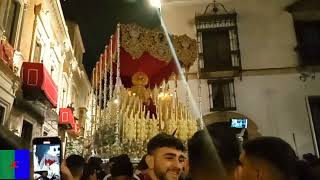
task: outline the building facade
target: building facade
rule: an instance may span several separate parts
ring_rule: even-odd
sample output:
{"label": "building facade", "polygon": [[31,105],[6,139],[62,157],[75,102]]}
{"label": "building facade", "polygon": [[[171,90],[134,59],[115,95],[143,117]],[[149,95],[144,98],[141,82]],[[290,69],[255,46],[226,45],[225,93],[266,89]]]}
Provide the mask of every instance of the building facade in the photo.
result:
{"label": "building facade", "polygon": [[[39,136],[58,136],[59,112],[61,108],[73,107],[73,114],[79,118],[86,118],[85,114],[90,88],[90,84],[87,76],[82,64],[82,56],[84,49],[79,29],[76,25],[73,30],[77,34],[71,34],[65,21],[59,0],[47,1],[43,0],[5,0],[0,3],[0,10],[1,59],[0,63],[1,71],[1,91],[0,95],[1,113],[1,127],[5,133],[1,133],[5,148],[30,148],[32,138]],[[72,133],[72,129],[66,132]],[[80,86],[84,88],[76,88]]]}
{"label": "building facade", "polygon": [[63,78],[63,82],[61,86],[63,95],[61,96],[60,107],[71,107],[73,110],[73,114],[76,120],[77,125],[78,124],[77,131],[67,131],[66,138],[65,142],[73,142],[66,145],[67,153],[71,153],[82,154],[83,152],[84,133],[86,128],[86,121],[91,117],[87,115],[89,106],[89,100],[91,88],[91,85],[82,63],[83,59],[83,54],[85,51],[79,27],[77,24],[71,21],[67,21],[67,25],[73,51],[73,53],[68,53],[69,57],[72,61],[64,63]]}
{"label": "building facade", "polygon": [[[207,124],[218,121],[226,121],[230,118],[238,116],[250,119],[249,128],[255,129],[255,135],[277,136],[282,138],[291,144],[300,157],[306,153],[318,153],[315,137],[312,116],[309,106],[309,98],[320,96],[320,82],[318,70],[319,63],[303,64],[301,60],[301,55],[297,25],[300,21],[307,22],[320,20],[317,16],[311,16],[311,14],[320,14],[315,1],[305,1],[306,5],[293,0],[275,1],[249,0],[245,2],[235,1],[224,1],[219,1],[226,9],[237,13],[237,29],[241,62],[241,69],[231,76],[224,74],[224,70],[216,71],[208,77],[201,77],[200,64],[194,64],[188,72],[188,83],[196,103],[200,108],[202,114]],[[196,24],[195,16],[203,15],[207,5],[213,1],[168,1],[162,5],[162,15],[170,33],[177,34],[185,34],[196,39],[200,31]],[[215,110],[213,97],[215,85],[211,86],[212,82],[231,78],[233,87],[229,93],[235,97],[232,109],[223,109]],[[183,82],[178,82],[178,94],[183,102],[186,98],[186,91]],[[222,44],[211,40],[211,46],[216,47]],[[317,33],[312,38],[317,39]]]}

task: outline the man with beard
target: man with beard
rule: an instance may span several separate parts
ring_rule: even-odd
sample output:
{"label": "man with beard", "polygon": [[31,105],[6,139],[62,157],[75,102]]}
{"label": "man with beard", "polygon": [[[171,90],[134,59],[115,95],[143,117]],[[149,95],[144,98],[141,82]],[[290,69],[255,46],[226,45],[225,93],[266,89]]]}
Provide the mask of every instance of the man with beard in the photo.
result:
{"label": "man with beard", "polygon": [[153,180],[178,180],[182,172],[184,164],[185,158],[184,154],[185,148],[182,142],[177,138],[173,136],[161,133],[152,138],[149,142],[147,146],[147,151],[146,162],[148,166],[149,170],[144,180],[148,179]]}

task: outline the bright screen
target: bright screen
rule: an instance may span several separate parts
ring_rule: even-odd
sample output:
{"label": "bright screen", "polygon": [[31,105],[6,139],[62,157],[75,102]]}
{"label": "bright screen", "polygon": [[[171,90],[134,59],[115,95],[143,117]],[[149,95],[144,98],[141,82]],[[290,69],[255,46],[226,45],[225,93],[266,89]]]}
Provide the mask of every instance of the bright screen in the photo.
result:
{"label": "bright screen", "polygon": [[236,128],[247,128],[247,119],[231,119],[231,127]]}
{"label": "bright screen", "polygon": [[34,179],[47,179],[47,178],[55,180],[60,180],[60,145],[58,144],[34,144],[33,147],[34,170]]}

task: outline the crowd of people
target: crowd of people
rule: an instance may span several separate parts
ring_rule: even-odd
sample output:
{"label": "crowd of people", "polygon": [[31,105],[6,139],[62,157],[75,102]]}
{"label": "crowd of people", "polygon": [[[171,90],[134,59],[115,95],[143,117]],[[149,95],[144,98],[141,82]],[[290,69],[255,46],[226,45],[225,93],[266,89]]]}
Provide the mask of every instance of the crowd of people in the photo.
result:
{"label": "crowd of people", "polygon": [[238,139],[233,128],[229,127],[228,123],[215,123],[202,130],[196,132],[188,142],[185,148],[184,143],[174,136],[161,133],[152,138],[148,143],[147,148],[147,154],[142,157],[138,165],[134,168],[128,155],[124,154],[110,158],[108,162],[104,163],[100,158],[92,157],[87,161],[82,157],[78,155],[71,155],[62,163],[61,170],[63,179],[68,180],[170,180],[320,180],[320,160],[311,154],[304,155],[303,159],[299,159],[290,145],[282,139],[275,137],[259,137],[254,139],[246,140],[242,144]]}

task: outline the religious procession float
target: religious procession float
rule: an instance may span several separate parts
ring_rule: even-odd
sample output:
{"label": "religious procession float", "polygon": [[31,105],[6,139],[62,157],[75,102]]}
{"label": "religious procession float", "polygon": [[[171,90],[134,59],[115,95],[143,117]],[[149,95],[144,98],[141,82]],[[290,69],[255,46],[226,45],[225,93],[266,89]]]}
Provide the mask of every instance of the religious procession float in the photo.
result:
{"label": "religious procession float", "polygon": [[[108,158],[122,153],[126,153],[132,158],[140,158],[145,154],[146,145],[150,138],[160,132],[164,132],[169,134],[173,134],[186,142],[199,128],[198,117],[192,114],[188,105],[180,103],[177,94],[177,81],[180,79],[177,67],[170,50],[167,39],[162,31],[147,29],[135,24],[118,24],[116,31],[107,44],[104,51],[101,55],[93,71],[92,80],[93,89],[91,106],[92,118],[92,124],[91,133],[94,140],[91,147],[96,154],[104,158]],[[192,39],[185,35],[170,35],[176,53],[179,61],[179,65],[188,70],[195,61],[197,56],[196,40]]]}

